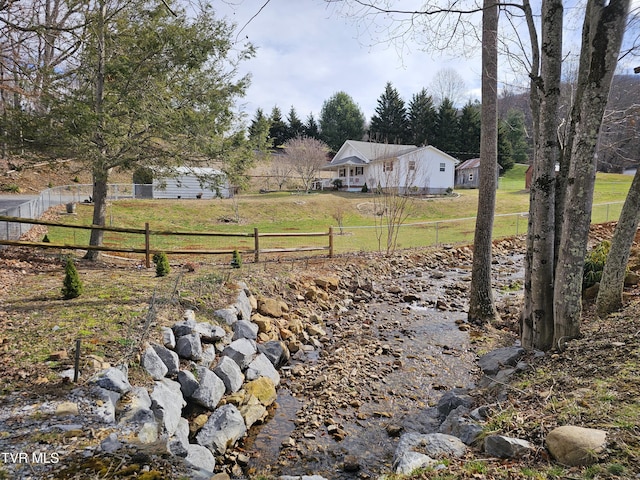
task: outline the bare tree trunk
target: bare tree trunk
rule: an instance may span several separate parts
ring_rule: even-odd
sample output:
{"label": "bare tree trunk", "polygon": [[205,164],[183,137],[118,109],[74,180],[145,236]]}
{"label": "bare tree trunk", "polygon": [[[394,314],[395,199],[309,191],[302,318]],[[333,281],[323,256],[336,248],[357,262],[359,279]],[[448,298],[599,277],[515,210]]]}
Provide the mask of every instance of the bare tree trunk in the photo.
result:
{"label": "bare tree trunk", "polygon": [[482,92],[481,129],[479,193],[478,208],[474,241],[474,249],[468,320],[478,323],[490,322],[498,316],[495,306],[491,284],[492,237],[496,198],[497,176],[497,69],[498,62],[497,39],[498,19],[499,15],[498,4],[493,0],[484,0],[482,27]]}
{"label": "bare tree trunk", "polygon": [[596,302],[596,309],[599,316],[603,317],[621,308],[622,304],[622,294],[630,250],[634,240],[640,220],[640,168],[635,175],[613,235],[610,251],[604,268]]}
{"label": "bare tree trunk", "polygon": [[529,225],[527,243],[525,286],[525,301],[521,324],[521,341],[525,348],[547,350],[552,347],[553,337],[553,303],[555,206],[555,164],[558,158],[557,125],[557,116],[561,74],[563,11],[562,0],[544,0],[542,6],[542,49],[540,57],[540,76],[532,76],[532,91],[531,96],[533,111],[539,114],[533,119],[537,126],[534,147],[533,172],[530,195]]}
{"label": "bare tree trunk", "polygon": [[555,280],[554,301],[554,345],[558,345],[562,340],[579,336],[582,307],[582,282],[584,261],[589,231],[597,159],[596,152],[597,141],[619,53],[629,9],[630,0],[613,0],[606,4],[596,0],[588,0],[583,29],[580,68],[578,79],[578,102],[573,112],[576,127],[571,149],[571,157],[567,195],[565,203],[560,248]]}

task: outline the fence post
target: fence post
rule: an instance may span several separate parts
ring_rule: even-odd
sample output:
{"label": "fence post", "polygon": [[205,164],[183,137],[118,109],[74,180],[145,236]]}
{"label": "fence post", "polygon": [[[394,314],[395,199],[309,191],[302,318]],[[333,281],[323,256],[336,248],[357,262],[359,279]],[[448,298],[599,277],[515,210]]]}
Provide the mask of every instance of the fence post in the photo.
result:
{"label": "fence post", "polygon": [[258,228],[254,228],[254,260],[257,264],[259,261],[259,247],[260,249],[259,242],[259,233]]}
{"label": "fence post", "polygon": [[147,269],[150,268],[150,233],[149,222],[145,222],[145,265]]}
{"label": "fence post", "polygon": [[334,239],[333,228],[331,225],[329,228],[329,257],[332,258],[334,254]]}
{"label": "fence post", "polygon": [[74,377],[73,382],[76,383],[78,382],[79,373],[80,353],[81,343],[81,339],[77,339],[76,342],[75,350],[74,367]]}
{"label": "fence post", "polygon": [[436,226],[436,230],[435,243],[436,247],[439,243],[438,238],[439,231],[438,230],[439,224],[437,221],[435,225]]}

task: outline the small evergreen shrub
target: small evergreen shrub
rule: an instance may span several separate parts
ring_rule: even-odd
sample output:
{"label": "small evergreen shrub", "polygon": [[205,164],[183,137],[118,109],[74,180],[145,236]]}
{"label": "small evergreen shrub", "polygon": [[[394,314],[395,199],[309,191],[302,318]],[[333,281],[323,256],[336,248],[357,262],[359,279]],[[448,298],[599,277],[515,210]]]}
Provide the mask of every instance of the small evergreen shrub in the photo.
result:
{"label": "small evergreen shrub", "polygon": [[77,270],[71,257],[68,257],[66,261],[65,272],[65,277],[63,283],[62,293],[64,299],[71,299],[79,297],[83,291],[83,286]]}
{"label": "small evergreen shrub", "polygon": [[369,191],[367,184],[368,183],[365,183],[362,188],[361,191],[363,193],[368,193]]}
{"label": "small evergreen shrub", "polygon": [[232,268],[241,268],[242,264],[242,260],[240,255],[237,249],[235,250],[234,250],[232,259],[231,264]]}
{"label": "small evergreen shrub", "polygon": [[47,234],[45,234],[42,240],[43,243],[50,243],[50,240]]}
{"label": "small evergreen shrub", "polygon": [[583,290],[592,286],[596,283],[600,282],[606,260],[610,250],[611,245],[609,241],[607,240],[601,242],[597,245],[586,255],[583,270]]}
{"label": "small evergreen shrub", "polygon": [[156,265],[156,276],[160,277],[167,276],[170,272],[170,267],[167,255],[163,252],[158,254],[154,254],[154,262]]}

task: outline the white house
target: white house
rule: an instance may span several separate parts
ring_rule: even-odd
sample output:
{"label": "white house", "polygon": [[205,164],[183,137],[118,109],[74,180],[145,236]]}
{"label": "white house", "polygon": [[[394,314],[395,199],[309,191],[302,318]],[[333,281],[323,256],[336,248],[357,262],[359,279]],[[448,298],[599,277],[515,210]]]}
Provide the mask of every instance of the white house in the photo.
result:
{"label": "white house", "polygon": [[400,193],[433,194],[441,194],[454,187],[456,159],[432,146],[419,147],[411,145],[395,145],[347,140],[328,165],[322,169],[334,171],[333,181],[338,180],[347,191],[361,191],[365,183],[369,190],[380,188],[386,189],[397,188]]}
{"label": "white house", "polygon": [[153,176],[152,191],[152,198],[167,199],[207,199],[219,197],[224,198],[228,198],[232,196],[233,191],[225,174],[221,171],[213,168],[195,167],[178,167],[163,171],[156,171]]}

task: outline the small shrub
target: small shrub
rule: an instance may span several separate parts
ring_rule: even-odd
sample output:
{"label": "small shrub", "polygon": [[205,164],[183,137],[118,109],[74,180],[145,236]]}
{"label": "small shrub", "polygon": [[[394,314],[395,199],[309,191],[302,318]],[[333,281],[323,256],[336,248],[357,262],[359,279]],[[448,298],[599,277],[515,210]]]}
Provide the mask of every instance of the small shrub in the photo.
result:
{"label": "small shrub", "polygon": [[77,176],[76,176],[71,180],[75,183],[79,183],[80,181],[79,177]]}
{"label": "small shrub", "polygon": [[167,276],[170,272],[170,267],[167,255],[163,252],[154,255],[154,262],[156,265],[156,276],[160,277]]}
{"label": "small shrub", "polygon": [[65,279],[64,277],[62,292],[64,299],[71,299],[79,297],[83,291],[83,286],[77,270],[71,257],[68,257],[66,261],[65,272]]}
{"label": "small shrub", "polygon": [[608,240],[604,240],[597,245],[586,255],[583,271],[583,290],[592,286],[596,283],[600,282],[607,257],[609,253],[611,244]]}
{"label": "small shrub", "polygon": [[2,186],[2,190],[6,192],[15,193],[20,193],[21,191],[20,186],[16,184],[10,183],[12,184],[4,185]]}
{"label": "small shrub", "polygon": [[50,243],[50,240],[47,234],[45,234],[42,240],[43,243]]}
{"label": "small shrub", "polygon": [[335,179],[331,182],[333,185],[335,190],[338,190],[342,188],[343,187],[343,183],[341,179]]}
{"label": "small shrub", "polygon": [[240,255],[237,249],[235,250],[234,250],[231,263],[231,267],[234,268],[241,268],[242,264],[242,260]]}
{"label": "small shrub", "polygon": [[369,189],[366,182],[365,183],[362,188],[361,191],[363,193],[368,193],[369,191]]}

